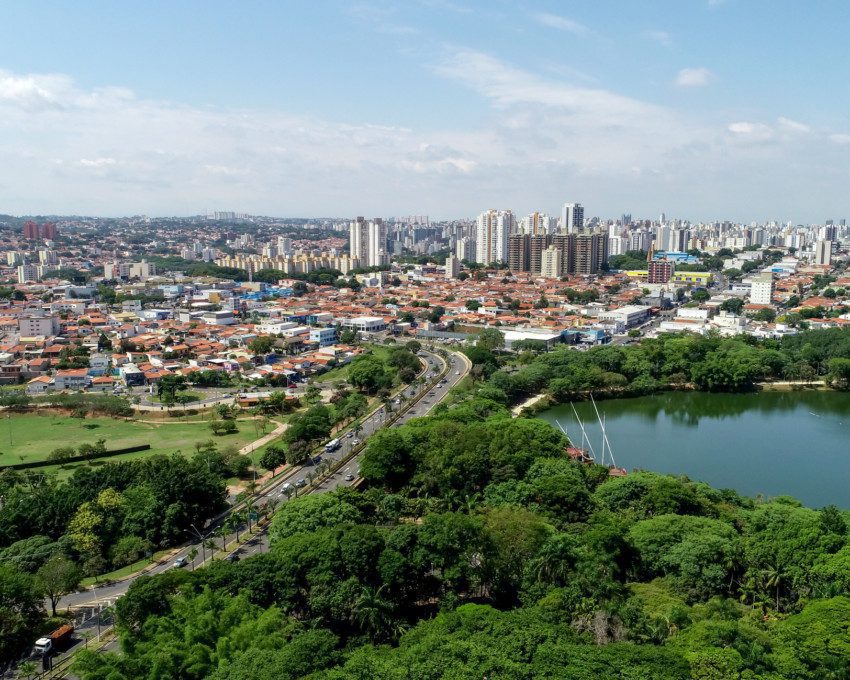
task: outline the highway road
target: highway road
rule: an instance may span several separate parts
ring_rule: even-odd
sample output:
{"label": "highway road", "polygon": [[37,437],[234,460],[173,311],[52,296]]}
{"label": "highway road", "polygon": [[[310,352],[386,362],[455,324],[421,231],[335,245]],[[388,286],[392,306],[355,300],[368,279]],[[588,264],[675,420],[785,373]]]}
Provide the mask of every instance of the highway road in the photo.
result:
{"label": "highway road", "polygon": [[[359,445],[361,451],[336,473],[314,487],[304,487],[303,493],[318,493],[353,484],[357,481],[359,459],[362,454],[362,443],[385,424],[390,415],[382,405],[366,417],[357,432],[341,437],[341,446],[336,452],[326,453],[302,465],[287,470],[255,497],[254,504],[260,510],[270,501],[277,503],[288,502],[282,487],[286,484],[297,487],[308,479],[308,474],[315,471],[320,459],[334,463],[350,455]],[[425,392],[425,396],[394,422],[395,426],[426,414],[447,395],[449,390],[466,375],[471,367],[469,360],[461,353],[450,352],[448,358],[448,370],[443,384],[433,384],[436,378],[446,366],[446,361],[434,352],[424,350],[420,353],[426,363],[423,386],[411,385],[400,391],[409,399],[421,392]],[[112,604],[126,591],[137,576],[111,584],[105,584],[66,596],[59,602],[59,608],[87,609],[93,611]],[[176,560],[182,558],[186,560],[186,568],[195,569],[211,559],[210,551],[202,548],[201,543],[196,537],[192,542],[173,552],[168,559],[146,570],[144,574],[158,574],[173,568]],[[264,532],[256,535],[248,542],[235,550],[227,550],[228,554],[235,554],[241,558],[267,549],[267,536]],[[219,521],[207,527],[197,527],[198,534],[215,541],[218,546],[215,556],[220,558],[222,539],[211,532],[226,520],[224,515]],[[405,407],[405,402],[397,403],[395,399],[390,405],[393,412]],[[193,548],[199,552],[192,562],[188,557]],[[229,534],[224,540],[229,544],[235,540],[235,534]],[[240,527],[240,537],[244,530]]]}

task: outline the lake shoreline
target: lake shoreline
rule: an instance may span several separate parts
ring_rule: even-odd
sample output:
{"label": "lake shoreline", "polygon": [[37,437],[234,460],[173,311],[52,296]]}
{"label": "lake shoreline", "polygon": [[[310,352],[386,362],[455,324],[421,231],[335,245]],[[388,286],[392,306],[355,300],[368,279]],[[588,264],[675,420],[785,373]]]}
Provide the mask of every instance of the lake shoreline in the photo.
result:
{"label": "lake shoreline", "polygon": [[[591,393],[596,401],[600,401],[658,395],[670,392],[697,392],[705,394],[755,394],[761,392],[842,392],[831,387],[823,379],[813,381],[774,381],[755,383],[753,390],[740,392],[710,392],[697,389],[693,383],[670,384],[648,393],[637,393],[626,389],[608,388],[597,390],[589,390],[576,393],[576,401],[586,401],[590,399]],[[559,405],[569,404],[569,401],[560,401],[544,391],[530,397],[512,408],[513,417],[536,417],[539,413]]]}
{"label": "lake shoreline", "polygon": [[[850,392],[780,385],[748,393],[710,393],[692,390],[596,401],[596,407],[605,421],[606,434],[618,466],[689,477],[719,488],[729,488],[749,497],[791,495],[812,508],[831,504],[850,509],[850,488],[844,482],[850,473],[850,453],[846,445],[850,431]],[[577,401],[540,410],[536,418],[565,428],[576,445],[601,451],[602,431],[596,410],[589,401]]]}

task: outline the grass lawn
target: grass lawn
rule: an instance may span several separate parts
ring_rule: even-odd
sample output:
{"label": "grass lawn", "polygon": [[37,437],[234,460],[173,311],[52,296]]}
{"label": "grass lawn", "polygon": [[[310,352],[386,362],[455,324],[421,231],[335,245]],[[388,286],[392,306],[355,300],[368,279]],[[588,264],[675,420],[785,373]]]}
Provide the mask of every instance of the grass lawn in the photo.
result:
{"label": "grass lawn", "polygon": [[143,559],[114,571],[96,576],[87,577],[82,580],[80,586],[87,587],[108,580],[118,580],[129,576],[139,571],[153,562],[160,559],[173,549],[170,548],[154,553],[152,557]]}
{"label": "grass lawn", "polygon": [[[44,414],[10,414],[9,418],[0,418],[0,466],[24,462],[46,460],[51,451],[62,446],[78,446],[84,443],[94,443],[101,438],[105,439],[108,450],[148,443],[152,446],[150,450],[100,459],[92,464],[115,460],[122,460],[159,453],[171,453],[179,450],[185,454],[193,453],[196,442],[212,439],[221,446],[234,445],[241,447],[257,438],[257,432],[250,421],[238,421],[239,433],[215,437],[210,430],[208,421],[185,422],[174,418],[154,423],[140,422],[101,417],[93,417],[82,420],[55,413]],[[38,470],[55,470],[56,465]]]}

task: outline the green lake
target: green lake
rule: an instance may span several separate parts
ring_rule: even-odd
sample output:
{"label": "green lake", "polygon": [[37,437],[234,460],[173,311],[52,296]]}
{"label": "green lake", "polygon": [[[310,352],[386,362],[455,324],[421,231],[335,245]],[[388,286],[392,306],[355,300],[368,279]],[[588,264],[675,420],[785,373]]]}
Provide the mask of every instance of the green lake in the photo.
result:
{"label": "green lake", "polygon": [[[850,509],[850,394],[833,392],[767,392],[752,394],[713,394],[693,392],[672,392],[645,397],[599,401],[596,405],[605,418],[607,437],[617,465],[630,470],[637,468],[667,473],[682,474],[720,488],[728,487],[750,496],[792,495],[813,508],[833,504]],[[566,429],[575,446],[582,443],[582,434],[571,407],[567,403],[542,412],[539,417],[554,424],[558,421]],[[591,402],[576,402],[575,406],[597,458],[602,450],[602,432]]]}

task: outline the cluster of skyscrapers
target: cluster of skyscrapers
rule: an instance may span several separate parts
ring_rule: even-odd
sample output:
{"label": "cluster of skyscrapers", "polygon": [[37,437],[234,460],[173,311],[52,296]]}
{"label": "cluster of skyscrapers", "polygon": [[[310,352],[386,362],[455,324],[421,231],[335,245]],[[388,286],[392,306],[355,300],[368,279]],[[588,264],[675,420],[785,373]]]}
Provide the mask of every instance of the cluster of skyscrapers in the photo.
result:
{"label": "cluster of skyscrapers", "polygon": [[58,231],[55,223],[49,221],[40,225],[34,221],[29,220],[24,224],[22,234],[24,239],[31,240],[56,240]]}
{"label": "cluster of skyscrapers", "polygon": [[[629,213],[616,220],[586,219],[581,203],[564,203],[558,217],[537,211],[520,218],[511,210],[492,209],[481,212],[475,219],[433,224],[426,216],[369,220],[359,217],[347,224],[349,232],[349,256],[354,266],[385,266],[391,258],[404,252],[427,254],[448,248],[451,260],[446,264],[452,272],[463,261],[508,267],[512,271],[547,277],[596,274],[603,270],[609,257],[631,251],[681,253],[694,249],[704,252],[716,252],[725,248],[735,251],[754,246],[775,246],[793,248],[817,264],[828,264],[840,238],[847,235],[847,226],[843,219],[836,225],[829,219],[825,225],[807,226],[773,222],[743,224],[730,222],[693,223],[686,220],[670,219],[662,212],[658,220],[633,220]],[[668,272],[658,271],[657,276],[662,279]]]}
{"label": "cluster of skyscrapers", "polygon": [[836,225],[832,219],[821,225],[797,225],[772,221],[762,223],[738,224],[726,221],[692,223],[686,220],[669,220],[663,212],[658,221],[643,220],[632,222],[630,215],[607,225],[609,239],[609,255],[616,255],[631,251],[648,251],[683,252],[693,249],[712,252],[725,248],[733,250],[757,246],[777,246],[794,250],[809,257],[815,264],[830,264],[831,255],[836,250],[839,240],[848,235],[846,221],[842,219]]}
{"label": "cluster of skyscrapers", "polygon": [[455,256],[461,259],[473,260],[482,264],[505,263],[513,272],[523,272],[550,277],[558,277],[571,274],[590,275],[598,273],[608,258],[608,234],[588,227],[585,223],[583,206],[577,203],[565,203],[559,221],[536,211],[518,221],[511,210],[490,210],[482,212],[477,219],[474,239],[462,239],[457,242]]}

